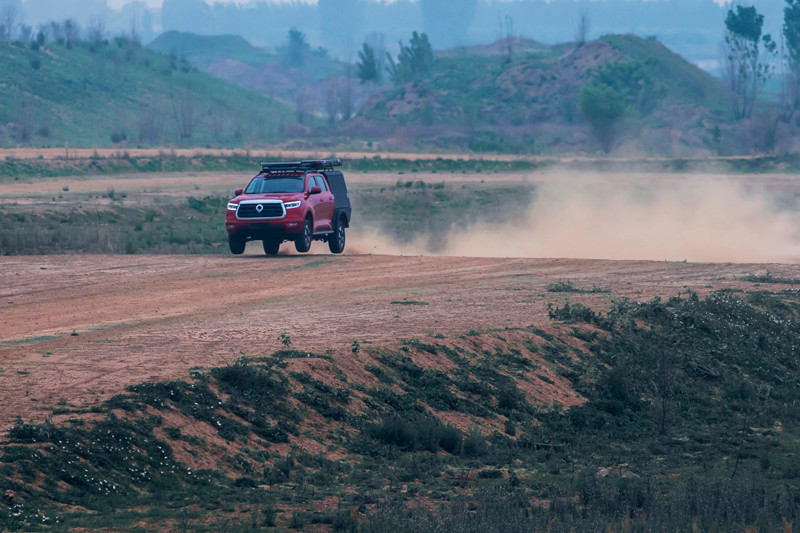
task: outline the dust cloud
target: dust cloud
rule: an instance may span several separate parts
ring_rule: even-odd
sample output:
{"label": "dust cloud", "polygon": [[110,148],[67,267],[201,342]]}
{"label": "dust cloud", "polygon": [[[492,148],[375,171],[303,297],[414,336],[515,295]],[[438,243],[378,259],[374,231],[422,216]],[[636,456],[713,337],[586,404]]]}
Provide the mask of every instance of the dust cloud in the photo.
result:
{"label": "dust cloud", "polygon": [[407,244],[392,243],[378,232],[351,231],[350,253],[363,253],[489,257],[544,257],[709,262],[800,262],[800,213],[775,208],[775,198],[781,191],[755,190],[738,178],[729,176],[697,177],[678,175],[665,175],[656,180],[627,176],[594,175],[580,176],[563,174],[544,179],[537,183],[537,194],[524,215],[503,225],[475,224],[467,229],[448,231],[443,249],[431,250],[424,235]]}

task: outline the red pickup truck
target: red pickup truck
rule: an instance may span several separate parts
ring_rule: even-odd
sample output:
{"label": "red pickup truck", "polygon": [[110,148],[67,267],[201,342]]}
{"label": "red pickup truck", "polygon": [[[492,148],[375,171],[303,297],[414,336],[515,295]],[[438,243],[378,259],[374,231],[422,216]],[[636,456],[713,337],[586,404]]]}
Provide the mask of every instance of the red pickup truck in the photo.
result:
{"label": "red pickup truck", "polygon": [[332,160],[288,162],[261,162],[261,172],[252,179],[245,189],[236,189],[234,198],[228,202],[225,222],[231,254],[242,254],[248,240],[261,240],[265,254],[276,255],[283,241],[293,241],[297,251],[303,253],[309,251],[313,239],[327,242],[332,253],[342,253],[345,245],[345,229],[350,226],[351,208],[343,173],[333,169],[342,165],[342,160]]}

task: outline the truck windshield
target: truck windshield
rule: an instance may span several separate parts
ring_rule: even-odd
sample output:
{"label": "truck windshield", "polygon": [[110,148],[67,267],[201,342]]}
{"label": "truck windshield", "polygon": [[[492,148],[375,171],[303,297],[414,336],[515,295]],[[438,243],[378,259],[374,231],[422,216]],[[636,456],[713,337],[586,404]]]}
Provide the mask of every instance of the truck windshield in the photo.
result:
{"label": "truck windshield", "polygon": [[257,177],[252,180],[244,193],[248,194],[279,193],[299,193],[304,191],[304,176],[299,176],[295,177]]}

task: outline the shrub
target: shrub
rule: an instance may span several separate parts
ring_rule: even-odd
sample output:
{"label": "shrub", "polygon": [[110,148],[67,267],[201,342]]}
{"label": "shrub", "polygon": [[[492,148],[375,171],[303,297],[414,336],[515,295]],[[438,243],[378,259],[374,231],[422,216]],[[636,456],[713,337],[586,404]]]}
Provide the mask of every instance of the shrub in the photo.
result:
{"label": "shrub", "polygon": [[459,429],[442,423],[439,419],[427,414],[421,414],[405,417],[395,414],[385,419],[381,422],[370,427],[369,432],[373,438],[385,444],[395,446],[404,451],[426,451],[435,452],[442,450],[452,454],[460,453],[463,436]]}

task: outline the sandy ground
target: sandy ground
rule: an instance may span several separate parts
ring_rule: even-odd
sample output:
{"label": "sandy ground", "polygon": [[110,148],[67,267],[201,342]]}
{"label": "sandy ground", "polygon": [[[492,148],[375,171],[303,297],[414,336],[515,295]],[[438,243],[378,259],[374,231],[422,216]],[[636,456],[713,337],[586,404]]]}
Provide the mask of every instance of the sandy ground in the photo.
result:
{"label": "sandy ground", "polygon": [[[242,355],[261,356],[282,348],[278,335],[284,331],[292,338],[292,348],[322,352],[332,349],[336,358],[349,357],[353,339],[377,342],[436,334],[457,335],[477,328],[549,324],[547,301],[563,300],[567,295],[546,292],[545,285],[567,278],[580,287],[609,289],[611,294],[570,295],[570,299],[603,308],[612,297],[624,296],[638,300],[675,295],[690,288],[701,292],[736,287],[751,289],[753,285],[733,279],[749,272],[771,271],[776,276],[799,277],[800,265],[708,264],[550,259],[513,259],[366,255],[331,256],[321,243],[315,243],[309,256],[288,255],[269,258],[249,249],[245,256],[87,256],[0,257],[0,429],[5,429],[17,418],[42,420],[49,409],[62,405],[85,406],[107,399],[128,385],[149,381],[185,378],[192,367],[222,364]],[[405,300],[427,302],[427,306],[392,303]]]}

